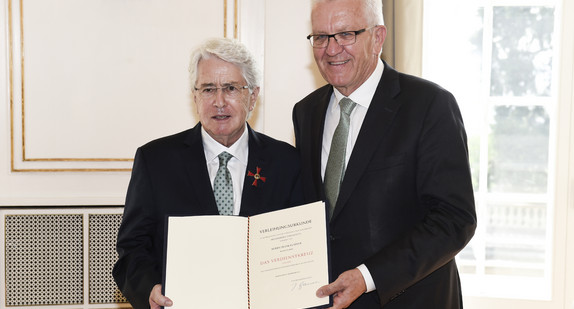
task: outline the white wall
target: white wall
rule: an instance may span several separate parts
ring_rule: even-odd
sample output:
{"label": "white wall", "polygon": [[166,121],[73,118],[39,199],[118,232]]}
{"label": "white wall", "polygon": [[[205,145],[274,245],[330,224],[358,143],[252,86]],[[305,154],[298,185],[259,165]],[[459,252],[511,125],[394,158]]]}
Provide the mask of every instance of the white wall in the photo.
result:
{"label": "white wall", "polygon": [[266,1],[265,50],[265,103],[267,107],[265,111],[266,126],[264,131],[272,136],[285,140],[293,142],[293,134],[291,118],[291,113],[293,105],[315,89],[326,83],[318,71],[313,58],[312,49],[306,37],[311,31],[310,20],[310,1],[279,1]]}
{"label": "white wall", "polygon": [[189,90],[187,69],[189,52],[206,37],[235,36],[233,27],[237,27],[237,38],[248,46],[259,58],[264,74],[264,83],[258,107],[250,122],[255,129],[294,144],[290,112],[294,103],[324,83],[313,62],[311,48],[305,37],[310,31],[310,1],[223,0],[219,1],[183,0],[118,1],[106,2],[91,0],[79,2],[72,0],[1,0],[0,17],[0,205],[115,205],[123,203],[133,156],[138,146],[152,139],[181,131],[194,125],[197,121]]}

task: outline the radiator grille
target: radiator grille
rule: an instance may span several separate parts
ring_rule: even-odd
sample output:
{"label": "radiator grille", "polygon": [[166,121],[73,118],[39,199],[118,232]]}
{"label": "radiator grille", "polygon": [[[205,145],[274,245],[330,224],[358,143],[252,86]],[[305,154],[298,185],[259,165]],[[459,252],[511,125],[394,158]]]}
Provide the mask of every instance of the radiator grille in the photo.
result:
{"label": "radiator grille", "polygon": [[72,214],[56,215],[7,215],[5,221],[6,299],[6,306],[63,305],[79,304],[83,303],[83,216],[79,214]]}
{"label": "radiator grille", "polygon": [[119,207],[115,208],[97,208],[93,207],[75,208],[43,208],[9,209],[0,207],[0,261],[5,262],[0,267],[0,309],[60,308],[86,309],[116,308],[132,308],[118,289],[111,274],[117,255],[115,248],[117,234],[121,221],[123,209]]}
{"label": "radiator grille", "polygon": [[127,303],[126,299],[121,293],[117,287],[111,275],[111,270],[118,256],[115,250],[115,246],[117,233],[122,218],[121,214],[91,214],[89,217],[89,302],[92,304],[115,303]]}

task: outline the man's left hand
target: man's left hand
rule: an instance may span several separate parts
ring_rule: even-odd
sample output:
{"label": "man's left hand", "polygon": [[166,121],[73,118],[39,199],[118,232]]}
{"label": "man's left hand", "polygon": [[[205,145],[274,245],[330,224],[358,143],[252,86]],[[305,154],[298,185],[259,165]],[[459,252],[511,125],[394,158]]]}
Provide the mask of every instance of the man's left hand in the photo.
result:
{"label": "man's left hand", "polygon": [[358,269],[352,269],[341,274],[333,283],[324,286],[318,289],[316,295],[319,297],[325,297],[333,294],[333,306],[331,309],[347,308],[353,302],[366,291],[366,285],[363,277],[361,273]]}

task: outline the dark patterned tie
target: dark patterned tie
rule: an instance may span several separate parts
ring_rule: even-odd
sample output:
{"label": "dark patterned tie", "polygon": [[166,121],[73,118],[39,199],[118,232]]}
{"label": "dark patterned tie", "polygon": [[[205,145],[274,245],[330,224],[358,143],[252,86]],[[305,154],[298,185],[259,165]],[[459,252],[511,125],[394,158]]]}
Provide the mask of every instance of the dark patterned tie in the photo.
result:
{"label": "dark patterned tie", "polygon": [[227,163],[233,156],[225,151],[219,154],[219,167],[215,177],[214,186],[214,193],[216,201],[220,215],[233,215],[233,188],[231,175],[227,167]]}
{"label": "dark patterned tie", "polygon": [[345,97],[339,102],[340,108],[340,119],[334,133],[333,137],[327,162],[324,180],[326,197],[330,205],[329,209],[331,218],[338,198],[340,186],[344,175],[346,151],[350,122],[350,115],[353,109],[357,104],[350,99]]}

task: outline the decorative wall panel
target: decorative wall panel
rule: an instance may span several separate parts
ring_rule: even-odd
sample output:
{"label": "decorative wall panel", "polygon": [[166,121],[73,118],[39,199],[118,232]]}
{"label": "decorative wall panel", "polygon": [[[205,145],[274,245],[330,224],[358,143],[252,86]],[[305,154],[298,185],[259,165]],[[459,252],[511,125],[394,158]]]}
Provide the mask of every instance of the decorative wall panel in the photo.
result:
{"label": "decorative wall panel", "polygon": [[6,0],[8,4],[8,26],[10,79],[11,170],[15,172],[118,171],[129,171],[136,148],[152,139],[181,131],[197,123],[192,105],[188,77],[189,52],[200,42],[209,37],[237,36],[237,0],[203,1],[166,1],[160,0],[136,1]]}

